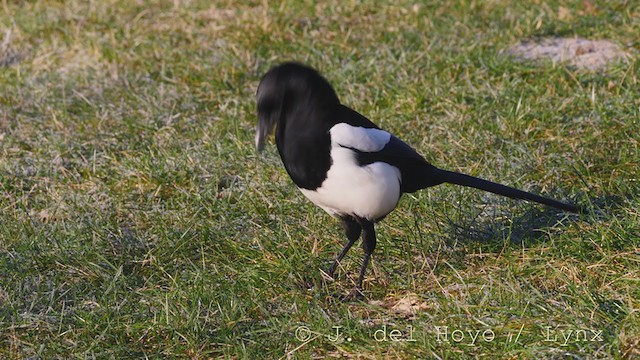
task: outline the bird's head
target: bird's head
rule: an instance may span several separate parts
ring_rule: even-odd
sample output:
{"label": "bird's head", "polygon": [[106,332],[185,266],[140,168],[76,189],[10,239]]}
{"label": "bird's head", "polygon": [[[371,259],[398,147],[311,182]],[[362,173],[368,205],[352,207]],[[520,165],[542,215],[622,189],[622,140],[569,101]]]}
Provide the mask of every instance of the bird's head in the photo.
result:
{"label": "bird's head", "polygon": [[256,146],[259,152],[263,149],[266,137],[272,133],[276,126],[283,126],[289,116],[304,119],[306,113],[310,114],[335,105],[339,103],[336,93],[327,80],[311,67],[296,62],[287,62],[271,68],[262,78],[257,89],[257,101],[258,123],[256,131]]}

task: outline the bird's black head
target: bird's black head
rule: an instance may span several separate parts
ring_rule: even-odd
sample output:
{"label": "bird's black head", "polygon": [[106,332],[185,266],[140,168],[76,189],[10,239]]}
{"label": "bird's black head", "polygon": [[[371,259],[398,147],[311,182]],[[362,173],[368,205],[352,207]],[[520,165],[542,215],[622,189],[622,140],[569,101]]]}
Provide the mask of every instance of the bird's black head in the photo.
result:
{"label": "bird's black head", "polygon": [[311,67],[293,62],[286,62],[270,69],[262,78],[257,90],[257,100],[258,122],[256,133],[256,146],[259,151],[263,149],[265,138],[272,133],[276,125],[283,126],[288,116],[293,116],[304,118],[306,113],[310,114],[323,109],[331,108],[339,103],[336,93],[327,80]]}

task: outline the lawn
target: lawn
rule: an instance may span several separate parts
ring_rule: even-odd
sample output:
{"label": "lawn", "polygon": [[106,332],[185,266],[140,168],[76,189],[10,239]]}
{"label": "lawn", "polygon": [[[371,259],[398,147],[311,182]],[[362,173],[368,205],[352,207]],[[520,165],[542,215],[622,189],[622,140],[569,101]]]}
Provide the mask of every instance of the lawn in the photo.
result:
{"label": "lawn", "polygon": [[[0,1],[0,359],[134,358],[380,358],[631,359],[640,357],[640,186],[638,178],[640,128],[639,3],[635,1],[395,1],[167,1],[30,1]],[[285,173],[272,140],[261,155],[254,150],[255,92],[260,78],[273,64],[294,59],[317,67],[333,83],[341,100],[404,140],[436,165],[586,206],[587,214],[573,215],[448,184],[404,196],[398,208],[378,226],[378,246],[364,284],[366,299],[342,303],[339,298],[354,286],[363,252],[354,246],[332,282],[321,275],[345,242],[339,223],[304,198]],[[519,61],[507,55],[509,47],[521,40],[556,36],[611,40],[631,56],[596,72],[545,61]]]}

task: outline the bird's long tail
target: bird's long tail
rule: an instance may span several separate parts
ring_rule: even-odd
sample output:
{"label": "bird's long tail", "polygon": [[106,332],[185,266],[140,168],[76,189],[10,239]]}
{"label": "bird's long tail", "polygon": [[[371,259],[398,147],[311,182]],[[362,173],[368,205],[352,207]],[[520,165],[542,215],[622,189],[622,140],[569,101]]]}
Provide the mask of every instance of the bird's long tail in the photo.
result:
{"label": "bird's long tail", "polygon": [[438,179],[444,182],[454,184],[475,188],[511,198],[531,201],[546,205],[566,211],[576,213],[581,212],[579,208],[576,206],[520,190],[507,186],[492,182],[468,175],[440,169],[436,169],[434,174]]}

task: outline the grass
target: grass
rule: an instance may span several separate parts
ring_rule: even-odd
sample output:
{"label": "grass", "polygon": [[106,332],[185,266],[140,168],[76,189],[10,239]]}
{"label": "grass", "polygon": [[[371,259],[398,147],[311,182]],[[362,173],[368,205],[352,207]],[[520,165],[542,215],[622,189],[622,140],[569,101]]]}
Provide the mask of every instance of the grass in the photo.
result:
{"label": "grass", "polygon": [[[635,358],[640,356],[640,196],[638,191],[640,91],[637,59],[640,7],[634,2],[575,1],[500,2],[496,1],[371,2],[141,1],[0,1],[0,358],[325,358]],[[270,66],[291,58],[317,66],[335,86],[341,100],[403,138],[435,164],[589,206],[593,213],[579,217],[458,187],[442,186],[403,197],[398,209],[378,226],[378,247],[365,283],[367,301],[343,303],[336,299],[351,290],[361,261],[361,249],[353,247],[334,282],[323,282],[321,272],[344,243],[339,224],[303,198],[285,174],[273,144],[262,157],[254,152],[255,90],[260,77]],[[587,72],[548,63],[522,63],[504,56],[502,51],[520,39],[555,35],[610,39],[634,55],[628,63],[614,64],[603,72]]]}

